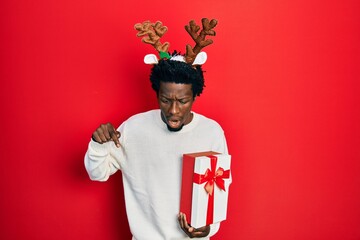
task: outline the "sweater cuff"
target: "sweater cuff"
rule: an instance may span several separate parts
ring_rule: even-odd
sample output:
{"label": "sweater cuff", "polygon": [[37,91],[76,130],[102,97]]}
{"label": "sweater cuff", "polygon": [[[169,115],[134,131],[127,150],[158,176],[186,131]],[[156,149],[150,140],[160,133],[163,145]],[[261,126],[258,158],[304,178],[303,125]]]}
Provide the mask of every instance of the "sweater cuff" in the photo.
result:
{"label": "sweater cuff", "polygon": [[108,151],[108,144],[105,143],[101,144],[97,142],[95,142],[92,138],[89,144],[89,149],[90,149],[95,152],[102,154],[102,155],[107,153]]}

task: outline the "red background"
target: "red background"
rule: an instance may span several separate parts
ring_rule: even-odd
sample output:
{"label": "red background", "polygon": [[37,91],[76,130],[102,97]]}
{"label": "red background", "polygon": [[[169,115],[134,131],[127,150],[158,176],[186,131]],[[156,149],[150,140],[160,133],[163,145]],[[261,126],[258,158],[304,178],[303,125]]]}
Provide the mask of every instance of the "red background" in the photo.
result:
{"label": "red background", "polygon": [[0,229],[2,239],[130,239],[124,206],[120,172],[105,183],[90,182],[83,166],[83,157],[92,132],[100,123],[110,121],[117,125],[132,114],[156,107],[156,100],[148,81],[150,67],[142,63],[145,54],[154,52],[150,46],[141,43],[133,27],[136,22],[162,20],[169,29],[163,40],[171,43],[170,49],[184,52],[185,44],[192,42],[183,27],[192,18],[199,22],[202,17],[219,19],[214,44],[206,49],[209,59],[204,66],[207,86],[203,95],[198,99],[193,109],[217,120],[225,129],[230,152],[233,156],[233,184],[230,191],[228,220],[224,222],[215,239],[275,239],[279,240],[328,239],[360,239],[360,133],[359,82],[360,2],[356,0],[321,1],[305,0],[182,1],[156,1],[70,0],[16,0],[0,2],[0,50],[1,108]]}

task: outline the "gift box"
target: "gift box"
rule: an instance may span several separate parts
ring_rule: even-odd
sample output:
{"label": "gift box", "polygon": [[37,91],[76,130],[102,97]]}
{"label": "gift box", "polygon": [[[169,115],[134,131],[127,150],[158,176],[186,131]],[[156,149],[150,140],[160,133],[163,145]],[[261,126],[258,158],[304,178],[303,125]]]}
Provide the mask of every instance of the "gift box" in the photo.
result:
{"label": "gift box", "polygon": [[197,153],[183,154],[182,183],[181,190],[180,211],[186,214],[187,219],[190,225],[196,228],[202,227],[208,225],[222,221],[226,219],[229,188],[231,182],[230,171],[231,156],[226,154],[221,154],[214,152],[201,152]]}

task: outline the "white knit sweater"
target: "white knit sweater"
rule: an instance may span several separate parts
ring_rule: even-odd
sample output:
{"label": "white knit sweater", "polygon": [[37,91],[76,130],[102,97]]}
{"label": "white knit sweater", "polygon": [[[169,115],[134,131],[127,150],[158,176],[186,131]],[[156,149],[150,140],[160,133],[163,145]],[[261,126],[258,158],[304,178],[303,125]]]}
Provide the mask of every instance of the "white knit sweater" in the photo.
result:
{"label": "white knit sweater", "polygon": [[[160,110],[152,110],[147,112],[134,115],[122,124],[118,129],[121,133],[120,141],[121,147],[117,149],[113,141],[101,145],[91,140],[85,158],[85,166],[91,180],[105,181],[118,170],[122,171],[126,209],[131,232],[135,240],[157,240],[188,239],[186,235],[181,229],[176,218],[179,212],[181,182],[182,156],[185,153],[212,151],[227,153],[227,146],[223,130],[218,123],[199,114],[193,113],[194,117],[190,123],[184,126],[180,132],[171,132],[167,129],[166,125],[161,119]],[[211,225],[209,237],[215,234],[219,228],[219,224]]]}

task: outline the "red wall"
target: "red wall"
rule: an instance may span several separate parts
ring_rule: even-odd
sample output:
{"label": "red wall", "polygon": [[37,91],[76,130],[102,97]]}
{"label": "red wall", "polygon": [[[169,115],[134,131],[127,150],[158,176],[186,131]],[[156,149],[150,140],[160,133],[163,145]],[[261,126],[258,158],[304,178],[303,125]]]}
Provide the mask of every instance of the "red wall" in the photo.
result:
{"label": "red wall", "polygon": [[170,29],[163,39],[171,43],[170,49],[184,52],[186,44],[192,42],[183,27],[192,18],[198,21],[203,17],[217,18],[219,23],[213,45],[206,49],[209,59],[204,66],[207,87],[195,105],[195,110],[216,119],[225,129],[230,151],[233,156],[233,183],[230,194],[228,220],[223,223],[220,231],[214,239],[273,240],[334,239],[360,239],[360,106],[360,72],[360,4],[359,0],[317,1],[312,0],[274,1],[249,0],[215,1],[137,1],[127,2],[104,0],[100,1],[70,0],[55,1],[49,0],[18,0],[0,2],[0,46],[1,112],[0,225],[1,239],[130,239],[124,207],[120,172],[105,183],[90,182],[83,166],[83,157],[92,132],[100,123],[110,121],[117,125],[134,113],[156,107],[155,97],[148,82],[150,67],[142,63],[144,54],[155,53],[151,47],[141,43],[132,26],[137,22],[162,20]]}

